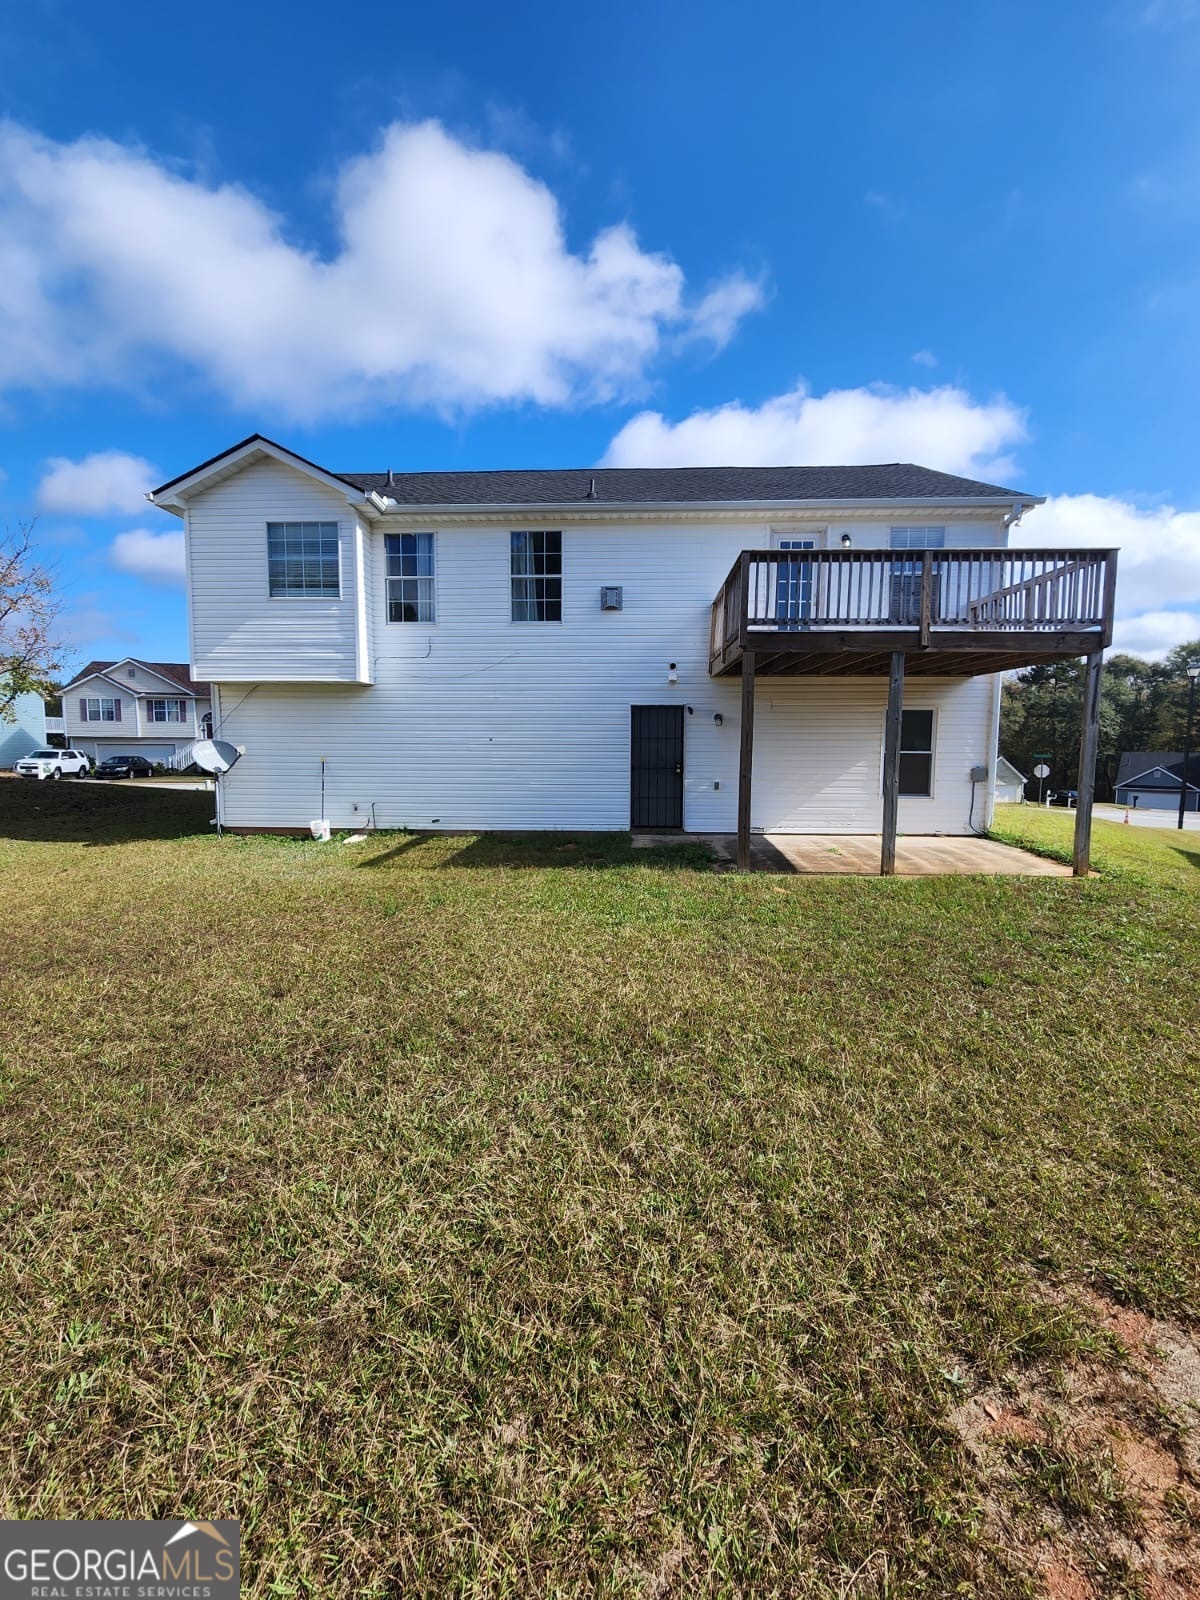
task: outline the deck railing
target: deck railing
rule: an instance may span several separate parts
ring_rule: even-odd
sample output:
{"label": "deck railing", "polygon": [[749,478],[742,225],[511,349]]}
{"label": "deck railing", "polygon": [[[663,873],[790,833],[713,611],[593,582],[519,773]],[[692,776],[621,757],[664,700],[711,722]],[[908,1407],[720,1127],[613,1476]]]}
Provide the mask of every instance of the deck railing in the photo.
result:
{"label": "deck railing", "polygon": [[712,606],[710,654],[715,661],[736,644],[745,645],[747,629],[782,634],[835,630],[912,630],[914,646],[935,643],[939,630],[987,633],[1079,633],[1095,630],[1106,645],[1111,637],[1116,551],[1106,550],[976,549],[901,551],[873,550],[752,550],[741,553]]}

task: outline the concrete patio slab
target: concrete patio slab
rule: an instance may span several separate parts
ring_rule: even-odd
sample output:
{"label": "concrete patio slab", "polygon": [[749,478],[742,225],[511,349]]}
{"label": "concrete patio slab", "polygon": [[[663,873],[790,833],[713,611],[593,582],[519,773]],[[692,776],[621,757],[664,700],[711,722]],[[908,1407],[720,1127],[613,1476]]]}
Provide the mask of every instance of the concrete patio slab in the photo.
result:
{"label": "concrete patio slab", "polygon": [[[1071,867],[996,841],[971,837],[911,836],[897,840],[897,875],[910,876],[973,874],[1071,877]],[[881,842],[878,835],[811,835],[755,834],[751,840],[751,870],[781,873],[873,876],[879,873]],[[692,840],[708,845],[720,863],[732,863],[737,855],[735,834],[635,834],[634,847],[655,847]]]}

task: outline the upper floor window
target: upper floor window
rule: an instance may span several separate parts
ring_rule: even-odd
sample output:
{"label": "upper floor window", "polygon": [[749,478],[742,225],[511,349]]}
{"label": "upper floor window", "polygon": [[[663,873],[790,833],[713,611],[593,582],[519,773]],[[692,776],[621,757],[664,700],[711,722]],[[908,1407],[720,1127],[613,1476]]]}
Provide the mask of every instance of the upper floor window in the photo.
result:
{"label": "upper floor window", "polygon": [[147,717],[149,722],[165,722],[182,723],[187,720],[187,702],[182,699],[163,699],[149,698],[147,702]]}
{"label": "upper floor window", "polygon": [[121,721],[121,703],[119,699],[103,697],[80,697],[80,719],[86,722]]}
{"label": "upper floor window", "polygon": [[511,533],[511,615],[514,622],[559,622],[562,618],[562,541],[560,532],[533,531]]}
{"label": "upper floor window", "polygon": [[269,589],[270,597],[340,598],[338,539],[338,524],[334,522],[267,522]]}
{"label": "upper floor window", "polygon": [[434,535],[430,533],[386,534],[387,588],[388,621],[431,623],[435,621],[434,572]]}
{"label": "upper floor window", "polygon": [[912,550],[941,549],[945,547],[946,531],[944,526],[893,526],[890,530],[890,548],[897,550]]}

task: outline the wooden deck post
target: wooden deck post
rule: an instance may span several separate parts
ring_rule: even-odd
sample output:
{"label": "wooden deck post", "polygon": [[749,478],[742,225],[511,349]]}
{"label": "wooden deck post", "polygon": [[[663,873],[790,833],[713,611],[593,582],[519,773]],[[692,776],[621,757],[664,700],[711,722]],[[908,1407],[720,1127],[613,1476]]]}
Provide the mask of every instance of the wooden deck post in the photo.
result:
{"label": "wooden deck post", "polygon": [[736,865],[739,871],[750,871],[750,850],[755,678],[755,654],[751,649],[743,652],[741,667],[741,701]]}
{"label": "wooden deck post", "polygon": [[904,651],[892,651],[891,657],[888,700],[885,727],[883,773],[883,811],[882,824],[881,875],[894,875],[895,869],[898,810],[900,754],[905,666]]}
{"label": "wooden deck post", "polygon": [[1099,734],[1099,717],[1102,682],[1103,652],[1097,651],[1087,656],[1080,748],[1074,840],[1073,869],[1075,876],[1087,876],[1090,870],[1090,842]]}

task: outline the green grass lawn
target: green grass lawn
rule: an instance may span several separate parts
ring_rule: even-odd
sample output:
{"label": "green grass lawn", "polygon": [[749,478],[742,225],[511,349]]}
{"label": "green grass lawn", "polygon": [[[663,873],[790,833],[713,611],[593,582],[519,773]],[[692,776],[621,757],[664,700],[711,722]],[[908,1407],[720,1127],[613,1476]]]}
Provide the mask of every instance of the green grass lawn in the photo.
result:
{"label": "green grass lawn", "polygon": [[[1024,1592],[993,1548],[971,1459],[945,1419],[967,1390],[1026,1364],[1110,1351],[1096,1327],[1044,1291],[1074,1282],[1183,1323],[1200,1318],[1200,954],[1195,840],[1098,823],[1093,880],[744,878],[708,871],[702,854],[632,852],[624,839],[375,839],[359,846],[213,837],[206,794],[0,782],[0,1071],[4,1272],[0,1381],[0,1516],[241,1517],[247,1593],[259,1596],[1013,1595]],[[1068,848],[1072,817],[1023,809],[998,824],[1003,837]]]}

